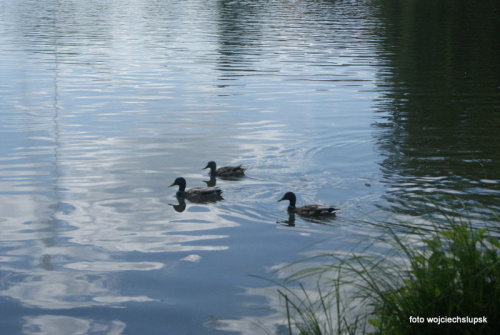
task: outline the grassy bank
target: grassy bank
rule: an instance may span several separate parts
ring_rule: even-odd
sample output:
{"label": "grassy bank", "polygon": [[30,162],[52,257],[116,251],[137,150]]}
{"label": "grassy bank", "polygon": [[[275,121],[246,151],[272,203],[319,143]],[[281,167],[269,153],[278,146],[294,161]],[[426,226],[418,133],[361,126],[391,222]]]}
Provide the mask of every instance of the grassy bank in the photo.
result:
{"label": "grassy bank", "polygon": [[[355,254],[339,257],[335,253],[320,255],[329,259],[324,266],[308,268],[296,273],[290,278],[299,281],[305,277],[310,281],[312,275],[318,282],[316,290],[311,290],[299,285],[299,290],[284,287],[280,292],[287,310],[288,334],[438,334],[497,334],[500,327],[500,246],[498,235],[494,238],[487,229],[474,229],[470,222],[448,217],[445,229],[435,223],[433,231],[414,230],[406,235],[387,227],[384,233],[373,245],[384,243],[389,245],[389,253],[376,256],[360,256]],[[363,255],[372,254],[368,249]]]}

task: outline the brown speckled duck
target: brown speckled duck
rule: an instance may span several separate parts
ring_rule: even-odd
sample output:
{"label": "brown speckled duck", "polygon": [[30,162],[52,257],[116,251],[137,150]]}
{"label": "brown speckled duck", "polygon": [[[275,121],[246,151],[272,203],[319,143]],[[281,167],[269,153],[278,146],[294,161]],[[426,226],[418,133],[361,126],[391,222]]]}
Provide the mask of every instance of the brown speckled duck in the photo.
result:
{"label": "brown speckled duck", "polygon": [[292,192],[288,192],[278,201],[289,200],[288,211],[292,213],[296,213],[303,216],[314,216],[331,215],[335,215],[336,212],[340,210],[331,206],[317,205],[307,205],[300,207],[296,207],[296,195]]}
{"label": "brown speckled duck", "polygon": [[223,191],[218,187],[193,188],[186,190],[186,180],[182,177],[178,177],[169,187],[175,186],[176,185],[180,187],[176,193],[176,197],[186,198],[192,200],[200,200],[212,198],[216,197],[220,197]]}
{"label": "brown speckled duck", "polygon": [[204,169],[210,168],[210,175],[212,176],[223,177],[242,177],[246,174],[245,173],[246,168],[243,168],[242,165],[234,166],[228,166],[217,168],[215,161],[209,161]]}

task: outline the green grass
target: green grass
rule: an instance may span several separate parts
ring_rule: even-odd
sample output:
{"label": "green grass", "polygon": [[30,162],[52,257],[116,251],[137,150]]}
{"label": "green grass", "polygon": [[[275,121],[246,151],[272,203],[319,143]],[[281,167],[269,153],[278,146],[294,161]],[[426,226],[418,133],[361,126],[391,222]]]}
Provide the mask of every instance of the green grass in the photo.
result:
{"label": "green grass", "polygon": [[[389,253],[376,256],[361,256],[357,254],[341,257],[333,253],[320,256],[330,258],[329,264],[310,268],[297,272],[288,279],[298,280],[315,277],[318,283],[315,290],[308,290],[300,284],[298,290],[284,286],[279,292],[283,298],[287,313],[288,333],[301,335],[340,334],[497,334],[500,327],[500,243],[498,237],[489,236],[488,228],[474,229],[470,222],[447,216],[445,229],[436,223],[432,231],[415,230],[410,233],[403,234],[387,227],[384,233],[371,247],[379,243],[389,244]],[[427,318],[452,317],[486,318],[487,323],[430,323]],[[376,254],[367,249],[362,255]],[[410,316],[421,318],[410,320]]]}

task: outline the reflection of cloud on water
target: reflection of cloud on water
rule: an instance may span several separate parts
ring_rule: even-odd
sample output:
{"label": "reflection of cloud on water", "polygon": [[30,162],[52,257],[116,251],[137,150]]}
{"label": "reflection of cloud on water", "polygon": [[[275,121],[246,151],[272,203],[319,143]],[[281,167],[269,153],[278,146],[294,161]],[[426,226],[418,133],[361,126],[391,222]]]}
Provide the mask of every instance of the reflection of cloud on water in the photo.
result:
{"label": "reflection of cloud on water", "polygon": [[135,297],[127,296],[100,296],[94,298],[94,301],[101,302],[108,304],[113,304],[129,302],[145,302],[158,301],[157,299],[153,299],[146,296],[133,296]]}
{"label": "reflection of cloud on water", "polygon": [[161,269],[164,265],[163,263],[147,262],[88,262],[77,262],[64,265],[66,268],[84,271],[100,272],[103,271],[107,272],[110,271],[117,271],[138,270],[142,270],[144,271]]}
{"label": "reflection of cloud on water", "polygon": [[85,307],[100,305],[107,305],[102,303],[94,301],[93,298],[99,296],[108,296],[112,293],[109,288],[107,276],[100,274],[87,275],[82,273],[74,272],[56,272],[52,271],[23,276],[17,274],[10,276],[4,280],[6,289],[2,290],[0,294],[2,296],[11,298],[19,301],[25,306],[49,309],[63,309]]}
{"label": "reflection of cloud on water", "polygon": [[97,334],[118,335],[122,334],[126,327],[126,324],[120,321],[115,320],[111,321],[97,321],[66,316],[48,315],[39,315],[41,316],[28,317],[24,317],[23,334],[30,335],[55,335],[78,334]]}
{"label": "reflection of cloud on water", "polygon": [[[136,136],[111,137],[89,136],[84,133],[62,133],[64,146],[59,148],[59,174],[53,183],[57,185],[58,195],[51,197],[52,182],[24,194],[6,198],[0,205],[2,209],[2,226],[10,233],[2,236],[2,241],[10,243],[12,248],[5,251],[3,263],[7,276],[3,282],[2,299],[14,300],[29,308],[42,308],[50,310],[92,307],[119,307],[126,303],[140,303],[153,301],[158,297],[121,291],[116,281],[128,275],[116,273],[126,271],[156,271],[173,265],[168,262],[195,263],[208,259],[197,255],[202,251],[218,251],[228,249],[229,228],[240,226],[241,222],[267,220],[267,213],[245,204],[246,197],[250,197],[250,203],[267,199],[271,190],[258,187],[249,195],[245,192],[235,192],[243,185],[269,183],[257,177],[274,169],[276,164],[284,164],[282,168],[300,170],[300,141],[294,139],[290,150],[286,125],[279,120],[253,121],[254,116],[242,117],[244,121],[231,126],[224,122],[203,132],[198,131],[204,121],[197,125],[185,114],[187,127],[175,134],[169,133],[170,119],[165,120],[151,138]],[[194,151],[192,156],[201,156],[214,143],[218,146],[216,151],[227,146],[225,164],[231,164],[230,159],[243,159],[258,165],[250,177],[239,183],[225,183],[229,201],[216,204],[187,204],[186,211],[176,213],[167,203],[174,201],[174,192],[166,188],[168,183],[180,172],[189,179],[189,187],[202,186],[201,172],[205,159],[197,167],[195,159],[184,154],[186,147]],[[68,328],[90,334],[97,326],[107,330],[106,334],[121,333],[126,326],[118,321],[103,323],[99,321],[55,316],[25,318],[26,334],[64,334]],[[164,262],[149,262],[154,253],[167,253],[158,256],[169,258]],[[131,260],[128,253],[133,257],[144,257],[147,262]],[[53,239],[52,244],[40,242],[45,238]],[[277,156],[284,160],[277,163]],[[177,252],[185,254],[169,256]]]}
{"label": "reflection of cloud on water", "polygon": [[[63,212],[53,210],[50,198],[38,195],[1,196],[0,208],[2,215],[1,221],[2,231],[2,268],[4,272],[0,296],[18,301],[25,306],[49,309],[64,309],[97,306],[111,306],[126,302],[142,302],[154,300],[145,296],[124,296],[114,289],[112,274],[121,271],[143,271],[158,270],[166,266],[162,262],[123,262],[110,260],[111,256],[109,252],[103,252],[103,247],[92,243],[67,243],[67,236],[78,236],[81,227],[89,228],[85,221],[72,224],[61,218],[82,218],[77,204],[72,211]],[[116,232],[104,230],[103,234],[97,234],[97,239],[105,239],[108,234],[116,234]],[[63,330],[56,332],[48,330],[47,334],[69,333]],[[45,333],[29,328],[25,333]],[[120,243],[116,243],[113,250],[120,250]],[[48,238],[54,242],[49,244],[44,242]],[[100,232],[97,226],[94,230]]]}
{"label": "reflection of cloud on water", "polygon": [[[167,189],[158,183],[159,170],[151,169],[148,159],[126,160],[119,149],[124,147],[120,138],[99,143],[67,141],[68,146],[61,150],[61,175],[57,178],[58,197],[53,197],[41,187],[28,190],[23,189],[26,193],[0,197],[2,237],[2,269],[4,273],[0,298],[17,301],[30,308],[59,309],[83,308],[96,306],[115,307],[128,302],[140,303],[156,300],[144,295],[132,296],[119,291],[114,282],[116,272],[129,271],[158,271],[167,265],[162,262],[132,262],[128,259],[121,260],[124,253],[137,251],[143,253],[182,252],[226,250],[227,246],[220,243],[221,239],[227,238],[227,234],[208,234],[210,230],[239,226],[233,221],[220,217],[216,205],[191,206],[183,213],[174,212],[164,199]],[[75,329],[82,329],[83,334],[97,325],[94,321],[69,318],[51,319],[52,326],[47,322],[48,318],[26,318],[26,334],[60,334],[73,333]],[[107,333],[121,333],[125,325],[119,322],[101,325],[110,329]],[[0,187],[7,195],[10,190],[10,184],[2,183]],[[70,324],[71,331],[65,331],[65,324]],[[185,259],[194,262],[202,258]],[[118,260],[113,259],[113,255],[120,256]],[[124,150],[129,150],[129,142]]]}
{"label": "reflection of cloud on water", "polygon": [[[209,250],[225,250],[228,246],[215,244],[214,240],[228,237],[222,234],[206,234],[207,231],[220,228],[237,226],[236,222],[231,222],[220,217],[216,208],[202,212],[191,212],[187,211],[179,214],[182,218],[169,219],[168,215],[172,215],[173,211],[166,204],[156,203],[156,211],[152,208],[147,208],[148,204],[153,202],[146,199],[121,199],[120,202],[124,204],[122,208],[118,207],[114,201],[102,201],[93,203],[83,202],[72,204],[78,209],[68,216],[66,220],[73,223],[78,229],[65,232],[64,236],[69,238],[72,243],[84,245],[91,245],[112,252],[116,251],[125,252],[133,251],[148,252],[167,252]],[[136,200],[143,203],[142,210],[128,210]],[[189,242],[207,241],[206,245],[188,245]]]}
{"label": "reflection of cloud on water", "polygon": [[[20,301],[25,306],[48,309],[64,309],[97,306],[104,306],[108,307],[126,302],[146,302],[156,300],[145,296],[123,296],[118,292],[111,289],[109,272],[123,270],[150,270],[162,268],[163,263],[128,263],[124,267],[118,262],[114,263],[110,262],[99,263],[95,266],[91,263],[71,263],[64,268],[78,270],[73,272],[65,271],[40,271],[34,274],[31,270],[29,275],[18,269],[17,273],[8,275],[3,279],[3,285],[5,289],[0,292],[0,296],[7,297]],[[105,271],[105,265],[109,268]]]}

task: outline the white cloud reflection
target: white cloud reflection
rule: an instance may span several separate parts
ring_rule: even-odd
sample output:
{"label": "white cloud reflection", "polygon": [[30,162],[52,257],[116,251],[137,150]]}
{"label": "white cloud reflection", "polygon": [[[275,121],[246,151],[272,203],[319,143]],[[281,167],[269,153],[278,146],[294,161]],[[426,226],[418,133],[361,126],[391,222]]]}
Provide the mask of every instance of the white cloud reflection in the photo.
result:
{"label": "white cloud reflection", "polygon": [[123,334],[126,327],[125,323],[116,320],[110,321],[96,321],[87,319],[64,316],[52,315],[42,315],[38,316],[24,317],[23,334],[30,335],[56,335],[79,334],[97,334],[118,335]]}
{"label": "white cloud reflection", "polygon": [[103,275],[89,276],[84,274],[71,272],[59,272],[51,271],[49,272],[40,272],[35,275],[28,275],[24,276],[20,279],[18,274],[15,278],[7,278],[5,284],[6,288],[1,291],[0,295],[18,300],[25,306],[48,309],[64,309],[82,307],[87,307],[106,304],[94,301],[94,297],[99,296],[108,296],[115,292],[111,292],[107,284],[107,277]]}
{"label": "white cloud reflection", "polygon": [[[169,271],[176,265],[162,262],[117,260],[115,256],[131,252],[148,253],[188,253],[177,257],[169,258],[169,262],[187,262],[198,264],[203,259],[198,252],[229,250],[223,241],[229,237],[225,229],[239,226],[240,216],[249,214],[224,212],[217,204],[188,204],[185,212],[177,213],[168,204],[175,201],[174,190],[166,187],[176,174],[175,170],[165,173],[163,156],[144,154],[138,148],[150,152],[161,152],[168,148],[165,158],[184,151],[186,146],[191,147],[201,139],[188,136],[183,146],[170,145],[180,142],[167,143],[139,137],[110,137],[90,136],[84,131],[70,133],[60,132],[60,139],[64,146],[58,148],[55,174],[44,173],[45,184],[39,187],[31,186],[29,191],[0,197],[2,241],[7,248],[2,256],[2,266],[11,274],[5,280],[0,295],[19,301],[26,306],[54,310],[98,306],[116,307],[125,302],[148,302],[156,299],[145,296],[131,296],[117,291],[113,284],[113,274],[125,271],[157,271],[165,268]],[[281,136],[281,125],[273,121],[242,122],[226,128],[239,130],[229,135],[240,142],[238,150],[255,155],[265,155],[271,141],[275,147]],[[15,167],[27,171],[18,175],[24,182],[0,183],[0,189],[12,187],[18,191],[30,184],[32,174],[40,168],[32,161]],[[78,327],[89,327],[85,320],[67,318]],[[200,177],[203,161],[200,165],[198,174],[184,174],[190,182]],[[204,132],[208,143],[213,142],[213,134]],[[32,323],[41,323],[44,319],[28,319]],[[6,171],[9,180],[18,176]],[[192,158],[187,162],[178,165],[193,165]],[[202,120],[201,129],[208,125]],[[171,124],[156,122],[164,127]],[[38,328],[51,329],[44,325]],[[219,124],[213,131],[218,132]]]}
{"label": "white cloud reflection", "polygon": [[139,270],[145,271],[154,270],[160,269],[164,267],[164,263],[152,262],[77,262],[64,265],[66,268],[84,271],[99,272],[116,271]]}

